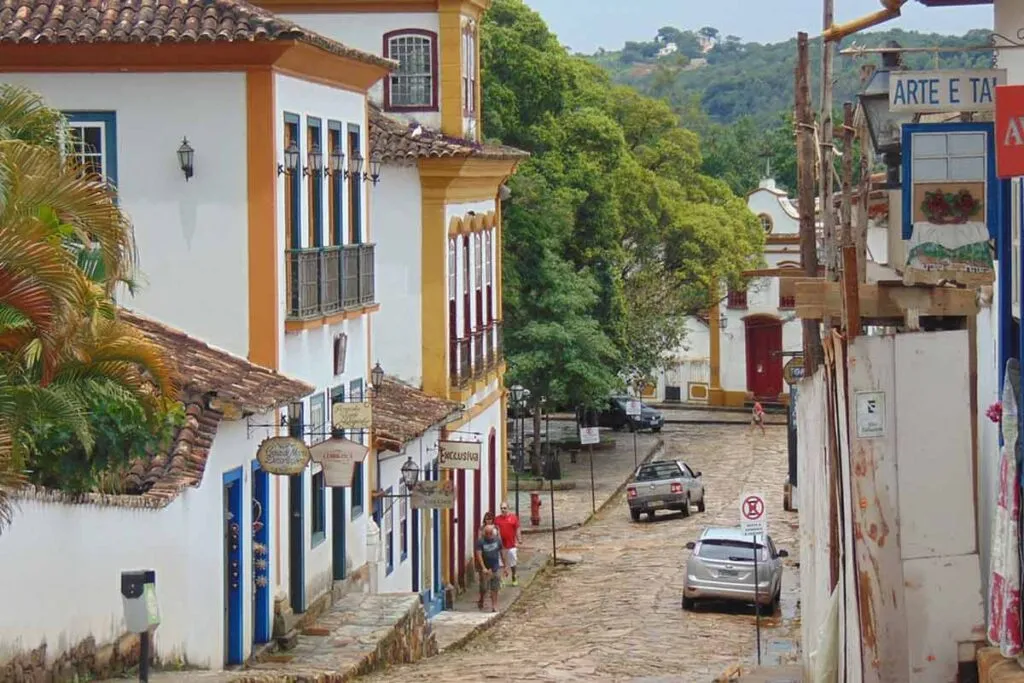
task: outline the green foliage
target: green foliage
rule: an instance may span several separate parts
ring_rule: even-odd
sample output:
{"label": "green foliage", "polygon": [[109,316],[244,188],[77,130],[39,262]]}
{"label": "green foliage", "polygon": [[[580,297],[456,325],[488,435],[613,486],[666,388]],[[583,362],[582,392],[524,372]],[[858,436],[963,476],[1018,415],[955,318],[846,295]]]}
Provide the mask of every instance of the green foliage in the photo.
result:
{"label": "green foliage", "polygon": [[61,414],[51,415],[36,413],[19,435],[26,443],[28,455],[26,465],[30,481],[37,485],[74,492],[100,490],[110,493],[119,493],[120,476],[133,461],[167,448],[184,421],[184,413],[181,404],[150,412],[130,393],[110,382],[98,381],[89,385],[89,392],[83,396],[83,403],[88,412],[88,441]]}
{"label": "green foliage", "polygon": [[[540,18],[520,0],[496,0],[483,23],[485,134],[533,153],[511,182],[512,197],[504,207],[504,308],[509,380],[527,386],[536,401],[543,396],[558,404],[594,405],[624,382],[650,376],[679,342],[685,315],[705,310],[721,279],[733,279],[757,262],[764,237],[755,219],[727,185],[701,173],[703,161],[698,135],[680,126],[679,117],[668,104],[615,84],[599,66],[565,52]],[[640,55],[655,54],[666,42],[675,42],[682,52],[699,45],[696,34],[678,35],[665,29],[653,44],[634,47]]]}

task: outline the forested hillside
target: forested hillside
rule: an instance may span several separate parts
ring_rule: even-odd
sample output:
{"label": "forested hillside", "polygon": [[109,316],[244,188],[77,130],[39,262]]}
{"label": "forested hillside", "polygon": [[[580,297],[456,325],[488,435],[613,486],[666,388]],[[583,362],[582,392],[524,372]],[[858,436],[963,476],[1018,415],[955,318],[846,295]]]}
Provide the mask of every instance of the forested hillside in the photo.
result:
{"label": "forested hillside", "polygon": [[[771,44],[744,42],[739,36],[723,36],[712,26],[693,31],[663,26],[649,42],[627,42],[621,51],[602,51],[586,57],[610,73],[614,81],[635,87],[642,93],[668,101],[685,127],[701,136],[703,157],[702,172],[727,182],[740,195],[754,188],[770,159],[774,174],[783,186],[795,190],[796,175],[792,120],[797,39]],[[892,39],[905,47],[936,46],[958,48],[988,44],[989,31],[972,30],[958,37],[891,29],[859,34],[843,42],[840,47],[880,47]],[[992,52],[972,51],[934,54],[910,53],[904,56],[905,67],[912,69],[943,68],[986,68],[992,65]],[[854,101],[862,86],[860,75],[862,65],[880,62],[878,55],[859,57],[838,56],[835,65],[835,105],[838,112],[844,101]],[[820,38],[811,42],[812,94],[817,101],[819,90]]]}

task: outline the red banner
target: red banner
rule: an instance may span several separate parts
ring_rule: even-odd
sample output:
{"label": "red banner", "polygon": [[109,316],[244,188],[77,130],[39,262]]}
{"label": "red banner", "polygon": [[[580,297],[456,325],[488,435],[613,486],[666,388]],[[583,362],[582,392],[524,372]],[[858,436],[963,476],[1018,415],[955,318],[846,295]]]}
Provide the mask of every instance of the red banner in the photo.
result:
{"label": "red banner", "polygon": [[1024,175],[1024,85],[1006,85],[996,87],[996,107],[995,122],[997,177],[1005,179]]}

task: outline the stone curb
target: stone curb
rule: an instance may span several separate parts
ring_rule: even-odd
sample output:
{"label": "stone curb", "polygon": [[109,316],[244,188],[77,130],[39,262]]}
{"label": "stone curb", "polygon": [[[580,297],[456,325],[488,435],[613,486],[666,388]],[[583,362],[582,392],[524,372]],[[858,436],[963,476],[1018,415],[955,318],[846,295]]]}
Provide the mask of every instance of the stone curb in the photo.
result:
{"label": "stone curb", "polygon": [[538,577],[547,572],[552,566],[551,556],[549,552],[544,563],[533,574],[530,579],[522,582],[517,596],[506,604],[503,609],[492,618],[476,626],[443,649],[438,651],[438,655],[463,648],[473,639],[502,620],[512,607],[525,593]]}
{"label": "stone curb", "polygon": [[[561,526],[555,527],[555,533],[577,529],[587,524],[611,502],[625,487],[629,480],[629,475],[622,482],[594,512],[581,522],[577,522]],[[657,442],[652,446],[644,457],[640,460],[640,464],[644,464],[650,461],[664,446],[664,440],[659,438]],[[552,529],[543,527],[531,527],[527,528],[522,528],[523,535],[533,535],[551,533]]]}
{"label": "stone curb", "polygon": [[[464,647],[467,643],[499,622],[508,614],[512,607],[538,578],[549,571],[552,567],[552,556],[547,553],[547,559],[529,580],[521,585],[519,594],[505,606],[503,610],[493,618],[477,626],[442,650],[438,654],[446,653]],[[629,480],[628,475],[611,495],[598,508],[596,512],[587,517],[582,523],[578,523],[561,528],[556,528],[556,532],[581,527],[588,523],[617,497],[625,487]],[[664,441],[660,438],[650,449],[642,461],[644,463],[649,462],[664,446]]]}

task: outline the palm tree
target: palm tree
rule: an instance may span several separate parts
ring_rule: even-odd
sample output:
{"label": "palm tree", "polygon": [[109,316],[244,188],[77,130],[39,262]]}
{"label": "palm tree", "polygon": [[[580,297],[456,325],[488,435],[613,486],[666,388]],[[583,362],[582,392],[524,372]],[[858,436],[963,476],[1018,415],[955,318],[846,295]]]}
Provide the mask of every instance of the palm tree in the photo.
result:
{"label": "palm tree", "polygon": [[38,95],[10,85],[0,87],[0,531],[11,521],[12,503],[6,492],[22,484],[28,446],[18,435],[33,420],[44,419],[66,425],[88,451],[94,443],[85,399],[98,393],[134,398],[153,413],[174,399],[173,370],[161,349],[132,327],[118,320],[112,296],[118,284],[131,281],[137,259],[130,221],[117,204],[105,180],[82,173],[68,153],[66,129],[60,114],[46,106]]}

